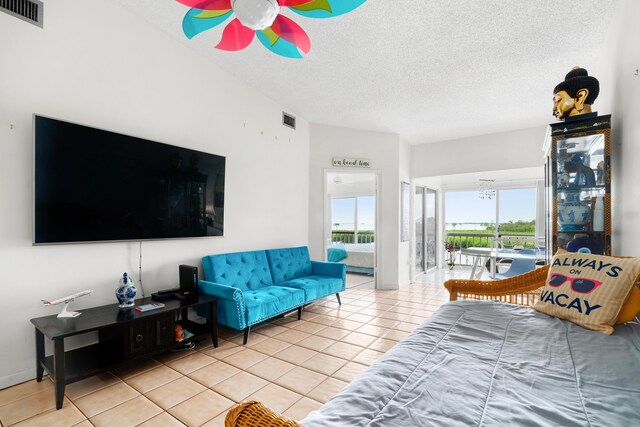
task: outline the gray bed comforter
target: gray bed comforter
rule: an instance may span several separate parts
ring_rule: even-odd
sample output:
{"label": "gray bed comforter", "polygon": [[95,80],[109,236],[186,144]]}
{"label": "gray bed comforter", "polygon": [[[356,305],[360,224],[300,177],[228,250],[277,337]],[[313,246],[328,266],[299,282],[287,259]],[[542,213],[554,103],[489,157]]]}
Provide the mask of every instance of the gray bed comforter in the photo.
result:
{"label": "gray bed comforter", "polygon": [[307,427],[364,426],[491,426],[496,425],[519,426],[640,426],[640,324],[634,323],[617,326],[613,335],[607,336],[523,307],[494,302],[472,301],[454,301],[444,306],[340,393],[301,422]]}

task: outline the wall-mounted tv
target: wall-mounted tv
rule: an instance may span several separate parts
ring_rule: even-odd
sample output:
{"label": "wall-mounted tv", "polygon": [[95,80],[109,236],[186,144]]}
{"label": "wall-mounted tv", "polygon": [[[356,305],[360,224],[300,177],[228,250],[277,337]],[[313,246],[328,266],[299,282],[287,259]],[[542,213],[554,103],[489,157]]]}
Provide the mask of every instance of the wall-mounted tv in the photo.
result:
{"label": "wall-mounted tv", "polygon": [[225,157],[111,132],[40,116],[34,114],[34,164],[35,168],[34,209],[34,244],[48,244],[199,237],[223,235],[225,185]]}

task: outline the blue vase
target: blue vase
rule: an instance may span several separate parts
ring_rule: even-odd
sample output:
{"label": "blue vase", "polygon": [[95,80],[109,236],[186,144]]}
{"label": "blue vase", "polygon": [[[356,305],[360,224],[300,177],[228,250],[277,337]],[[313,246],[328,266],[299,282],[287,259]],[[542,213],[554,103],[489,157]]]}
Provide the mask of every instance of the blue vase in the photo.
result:
{"label": "blue vase", "polygon": [[133,282],[125,272],[119,282],[120,286],[116,289],[115,293],[119,303],[119,308],[128,308],[134,306],[134,301],[136,294],[137,290]]}

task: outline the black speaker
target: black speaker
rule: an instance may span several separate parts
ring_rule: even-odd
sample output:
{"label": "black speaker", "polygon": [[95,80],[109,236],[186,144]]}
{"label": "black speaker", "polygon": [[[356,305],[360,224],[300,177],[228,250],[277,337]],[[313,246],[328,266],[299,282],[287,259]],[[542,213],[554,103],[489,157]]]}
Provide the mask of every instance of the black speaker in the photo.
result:
{"label": "black speaker", "polygon": [[198,291],[198,268],[194,266],[184,265],[180,265],[179,270],[180,290],[182,294],[188,293],[197,295]]}

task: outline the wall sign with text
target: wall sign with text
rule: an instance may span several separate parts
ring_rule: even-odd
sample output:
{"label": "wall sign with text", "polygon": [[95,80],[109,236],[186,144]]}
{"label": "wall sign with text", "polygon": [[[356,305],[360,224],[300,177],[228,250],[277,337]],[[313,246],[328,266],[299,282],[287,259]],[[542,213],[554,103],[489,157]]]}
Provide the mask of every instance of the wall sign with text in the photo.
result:
{"label": "wall sign with text", "polygon": [[338,157],[334,157],[332,163],[334,167],[345,167],[366,168],[371,168],[371,163],[369,159],[347,158]]}

